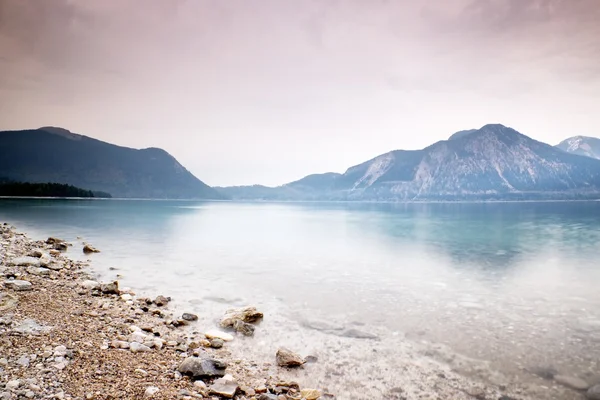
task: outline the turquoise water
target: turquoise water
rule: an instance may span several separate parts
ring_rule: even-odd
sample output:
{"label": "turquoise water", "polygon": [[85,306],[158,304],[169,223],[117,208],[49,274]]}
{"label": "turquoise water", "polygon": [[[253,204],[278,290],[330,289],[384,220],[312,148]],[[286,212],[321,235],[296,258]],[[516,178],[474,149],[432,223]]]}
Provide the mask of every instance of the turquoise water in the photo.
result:
{"label": "turquoise water", "polygon": [[[70,251],[75,258],[91,258],[94,270],[105,280],[121,274],[123,284],[148,295],[164,293],[173,297],[178,308],[201,313],[200,328],[211,328],[223,311],[233,305],[257,304],[268,314],[249,355],[260,357],[281,343],[319,353],[322,360],[332,356],[332,349],[314,342],[315,335],[326,335],[320,327],[324,321],[339,327],[355,327],[378,335],[393,357],[398,340],[444,345],[448,350],[484,363],[489,372],[463,365],[452,365],[455,370],[489,379],[492,374],[504,384],[527,381],[536,386],[545,384],[526,371],[537,366],[552,366],[564,374],[586,376],[599,373],[600,351],[600,202],[441,204],[250,203],[159,201],[82,200],[0,200],[0,221],[8,221],[35,238],[58,236],[76,243],[87,241],[103,252],[85,257],[75,245]],[[371,349],[364,339],[355,339],[357,344],[343,356],[349,364]],[[350,372],[330,386],[342,393],[351,376]],[[446,356],[430,351],[427,355],[452,363]]]}

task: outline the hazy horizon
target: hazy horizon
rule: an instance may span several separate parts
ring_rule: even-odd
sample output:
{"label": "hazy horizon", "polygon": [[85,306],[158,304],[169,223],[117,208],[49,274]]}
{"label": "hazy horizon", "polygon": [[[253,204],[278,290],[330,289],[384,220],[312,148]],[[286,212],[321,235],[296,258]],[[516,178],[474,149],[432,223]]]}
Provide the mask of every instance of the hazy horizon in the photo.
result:
{"label": "hazy horizon", "polygon": [[160,147],[168,151],[201,180],[212,186],[259,184],[272,186],[286,183],[312,173],[337,172],[391,150],[423,148],[458,131],[499,122],[533,138],[554,145],[572,135],[600,136],[597,94],[600,89],[600,2],[593,0],[459,0],[414,2],[406,0],[358,1],[220,1],[212,0],[159,2],[135,0],[91,2],[63,0],[0,0],[0,116],[3,129],[30,129],[52,125],[115,144],[135,148]]}

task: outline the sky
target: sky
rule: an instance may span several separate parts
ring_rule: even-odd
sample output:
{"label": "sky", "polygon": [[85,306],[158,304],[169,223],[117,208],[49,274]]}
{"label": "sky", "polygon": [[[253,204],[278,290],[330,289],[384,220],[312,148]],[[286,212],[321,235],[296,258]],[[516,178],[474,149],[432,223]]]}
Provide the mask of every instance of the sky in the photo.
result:
{"label": "sky", "polygon": [[201,180],[212,186],[255,184],[279,185],[312,173],[337,172],[391,150],[423,148],[460,130],[480,127],[488,123],[502,123],[536,139],[554,144],[574,134],[600,137],[600,0],[98,0],[0,0],[0,130],[55,126],[120,145],[137,148],[160,147],[168,151]]}

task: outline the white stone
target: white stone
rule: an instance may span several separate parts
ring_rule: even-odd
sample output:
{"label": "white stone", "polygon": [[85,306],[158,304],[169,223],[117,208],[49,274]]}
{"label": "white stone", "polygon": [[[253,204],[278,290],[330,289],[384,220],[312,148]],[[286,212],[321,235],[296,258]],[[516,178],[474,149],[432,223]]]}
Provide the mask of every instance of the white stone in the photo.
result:
{"label": "white stone", "polygon": [[154,386],[151,386],[147,388],[144,395],[146,397],[152,397],[157,393],[159,392],[159,388]]}
{"label": "white stone", "polygon": [[130,294],[126,293],[121,295],[121,299],[124,301],[128,301],[132,300],[133,297]]}
{"label": "white stone", "polygon": [[62,357],[66,356],[67,352],[67,348],[63,345],[61,345],[54,348],[54,350],[53,355],[56,357]]}
{"label": "white stone", "polygon": [[17,291],[28,291],[33,289],[32,285],[30,282],[22,280],[8,280],[4,282],[4,286],[9,289],[11,289]]}
{"label": "white stone", "polygon": [[136,331],[132,333],[131,333],[129,337],[129,341],[132,342],[144,343],[147,339],[147,336],[140,331]]}
{"label": "white stone", "polygon": [[134,353],[141,352],[148,352],[152,350],[149,347],[137,342],[133,342],[131,343],[130,344],[130,351]]}
{"label": "white stone", "polygon": [[205,331],[205,336],[209,339],[217,338],[221,339],[225,341],[231,341],[235,338],[230,334],[217,330],[210,330],[206,332]]}
{"label": "white stone", "polygon": [[21,384],[20,380],[16,379],[18,380],[12,380],[7,382],[6,385],[6,389],[10,390],[14,390],[19,388]]}

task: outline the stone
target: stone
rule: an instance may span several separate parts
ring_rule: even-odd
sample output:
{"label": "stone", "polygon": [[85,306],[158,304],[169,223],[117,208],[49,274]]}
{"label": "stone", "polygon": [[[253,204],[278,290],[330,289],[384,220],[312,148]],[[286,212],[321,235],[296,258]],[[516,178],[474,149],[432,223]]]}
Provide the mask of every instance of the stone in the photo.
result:
{"label": "stone", "polygon": [[121,299],[121,300],[125,301],[129,301],[133,299],[133,296],[127,293],[120,295]]}
{"label": "stone", "polygon": [[16,307],[18,303],[18,299],[14,296],[12,294],[0,292],[0,311],[3,312],[12,309]]}
{"label": "stone", "polygon": [[304,359],[297,354],[286,348],[283,347],[277,350],[276,356],[276,360],[278,365],[284,367],[298,367],[304,364]]}
{"label": "stone", "polygon": [[247,323],[255,323],[263,318],[263,313],[257,311],[256,307],[245,307],[238,309],[231,309],[226,312],[220,323],[221,327],[226,328],[234,326],[235,321],[241,321]]}
{"label": "stone", "polygon": [[130,348],[130,344],[129,343],[125,341],[113,340],[110,344],[111,347],[119,349],[128,349]]}
{"label": "stone", "polygon": [[214,338],[210,340],[210,347],[211,347],[215,349],[219,349],[223,347],[224,346],[224,342],[222,339],[218,338]]}
{"label": "stone", "polygon": [[9,289],[11,289],[17,291],[29,291],[33,289],[33,288],[32,284],[28,281],[22,280],[8,280],[4,282],[4,286]]}
{"label": "stone", "polygon": [[553,377],[557,383],[575,390],[579,390],[583,391],[589,389],[590,385],[585,381],[579,378],[562,375],[557,375]]}
{"label": "stone", "polygon": [[256,398],[259,400],[278,400],[279,398],[278,396],[273,394],[267,393],[262,393]]}
{"label": "stone", "polygon": [[65,369],[68,364],[66,361],[64,361],[54,364],[54,368],[61,371],[64,369]]}
{"label": "stone", "polygon": [[530,369],[530,372],[541,377],[542,378],[548,380],[552,380],[557,374],[558,376],[558,372],[555,368],[546,366],[541,366],[543,367],[535,367]]}
{"label": "stone", "polygon": [[18,333],[28,335],[37,335],[48,331],[52,328],[45,326],[41,325],[36,321],[32,319],[25,319],[13,327],[12,331]]}
{"label": "stone", "polygon": [[201,380],[195,380],[193,384],[194,388],[200,391],[206,391],[208,388],[206,384]]}
{"label": "stone", "polygon": [[35,249],[31,251],[29,255],[31,257],[40,258],[46,255],[41,249]]}
{"label": "stone", "polygon": [[50,275],[50,271],[48,268],[40,267],[28,267],[27,270],[28,273],[32,275],[41,276],[48,276]]}
{"label": "stone", "polygon": [[113,282],[102,284],[100,286],[100,291],[104,294],[119,294],[119,292],[118,281],[113,281]]}
{"label": "stone", "polygon": [[40,259],[36,257],[32,257],[27,256],[23,257],[19,257],[15,258],[8,263],[8,265],[17,266],[28,266],[39,267],[41,266]]}
{"label": "stone", "polygon": [[302,389],[301,391],[301,395],[303,399],[310,400],[316,400],[320,398],[321,397],[321,393],[319,390],[315,389]]}
{"label": "stone", "polygon": [[62,345],[60,345],[55,347],[53,353],[54,357],[63,357],[67,355],[67,350],[66,346]]}
{"label": "stone", "polygon": [[591,400],[600,400],[600,384],[597,384],[588,389],[588,391],[586,393],[586,399]]}
{"label": "stone", "polygon": [[250,323],[243,322],[242,320],[236,320],[233,325],[234,330],[244,335],[245,336],[254,336],[255,326],[250,324]]}
{"label": "stone", "polygon": [[153,397],[156,393],[158,393],[160,389],[159,388],[154,386],[150,386],[145,390],[144,397],[149,398]]}
{"label": "stone", "polygon": [[216,330],[210,330],[204,333],[207,339],[213,339],[217,338],[222,340],[226,342],[228,341],[232,341],[234,339],[232,335],[225,332],[220,331]]}
{"label": "stone", "polygon": [[143,343],[146,341],[147,337],[148,336],[144,334],[140,331],[136,331],[132,333],[131,333],[129,337],[129,341],[132,342]]}
{"label": "stone", "polygon": [[167,297],[160,295],[155,298],[154,303],[155,304],[160,307],[167,305],[170,301],[171,299]]}
{"label": "stone", "polygon": [[66,251],[68,248],[68,244],[63,242],[59,242],[61,243],[55,243],[54,245],[54,249],[60,251]]}
{"label": "stone", "polygon": [[64,243],[65,241],[61,239],[54,237],[50,237],[46,240],[46,244],[51,244]]}
{"label": "stone", "polygon": [[92,246],[88,244],[85,244],[83,248],[83,253],[87,254],[94,253],[99,253],[100,251]]}
{"label": "stone", "polygon": [[29,367],[30,363],[30,358],[24,355],[20,357],[16,362],[18,365],[25,368]]}
{"label": "stone", "polygon": [[15,390],[19,388],[21,384],[20,380],[16,379],[17,380],[12,380],[7,382],[5,387],[9,390]]}
{"label": "stone", "polygon": [[100,290],[100,283],[96,281],[92,280],[86,280],[82,282],[81,281],[81,286],[86,289],[91,289],[89,290],[96,289]]}
{"label": "stone", "polygon": [[250,387],[244,386],[240,386],[239,390],[240,389],[246,396],[251,396],[251,397],[256,395],[256,391]]}
{"label": "stone", "polygon": [[209,391],[210,394],[214,394],[228,398],[233,398],[238,390],[238,385],[235,381],[222,378],[219,378],[210,386]]}
{"label": "stone", "polygon": [[151,350],[151,348],[143,344],[137,342],[133,342],[129,344],[130,351],[134,353],[143,352],[150,352]]}
{"label": "stone", "polygon": [[188,357],[179,366],[178,370],[181,374],[188,375],[194,378],[200,378],[223,377],[225,373],[226,364],[218,360],[205,358],[193,357]]}
{"label": "stone", "polygon": [[198,320],[198,316],[194,314],[189,313],[185,313],[182,315],[182,319],[186,321],[196,321]]}

